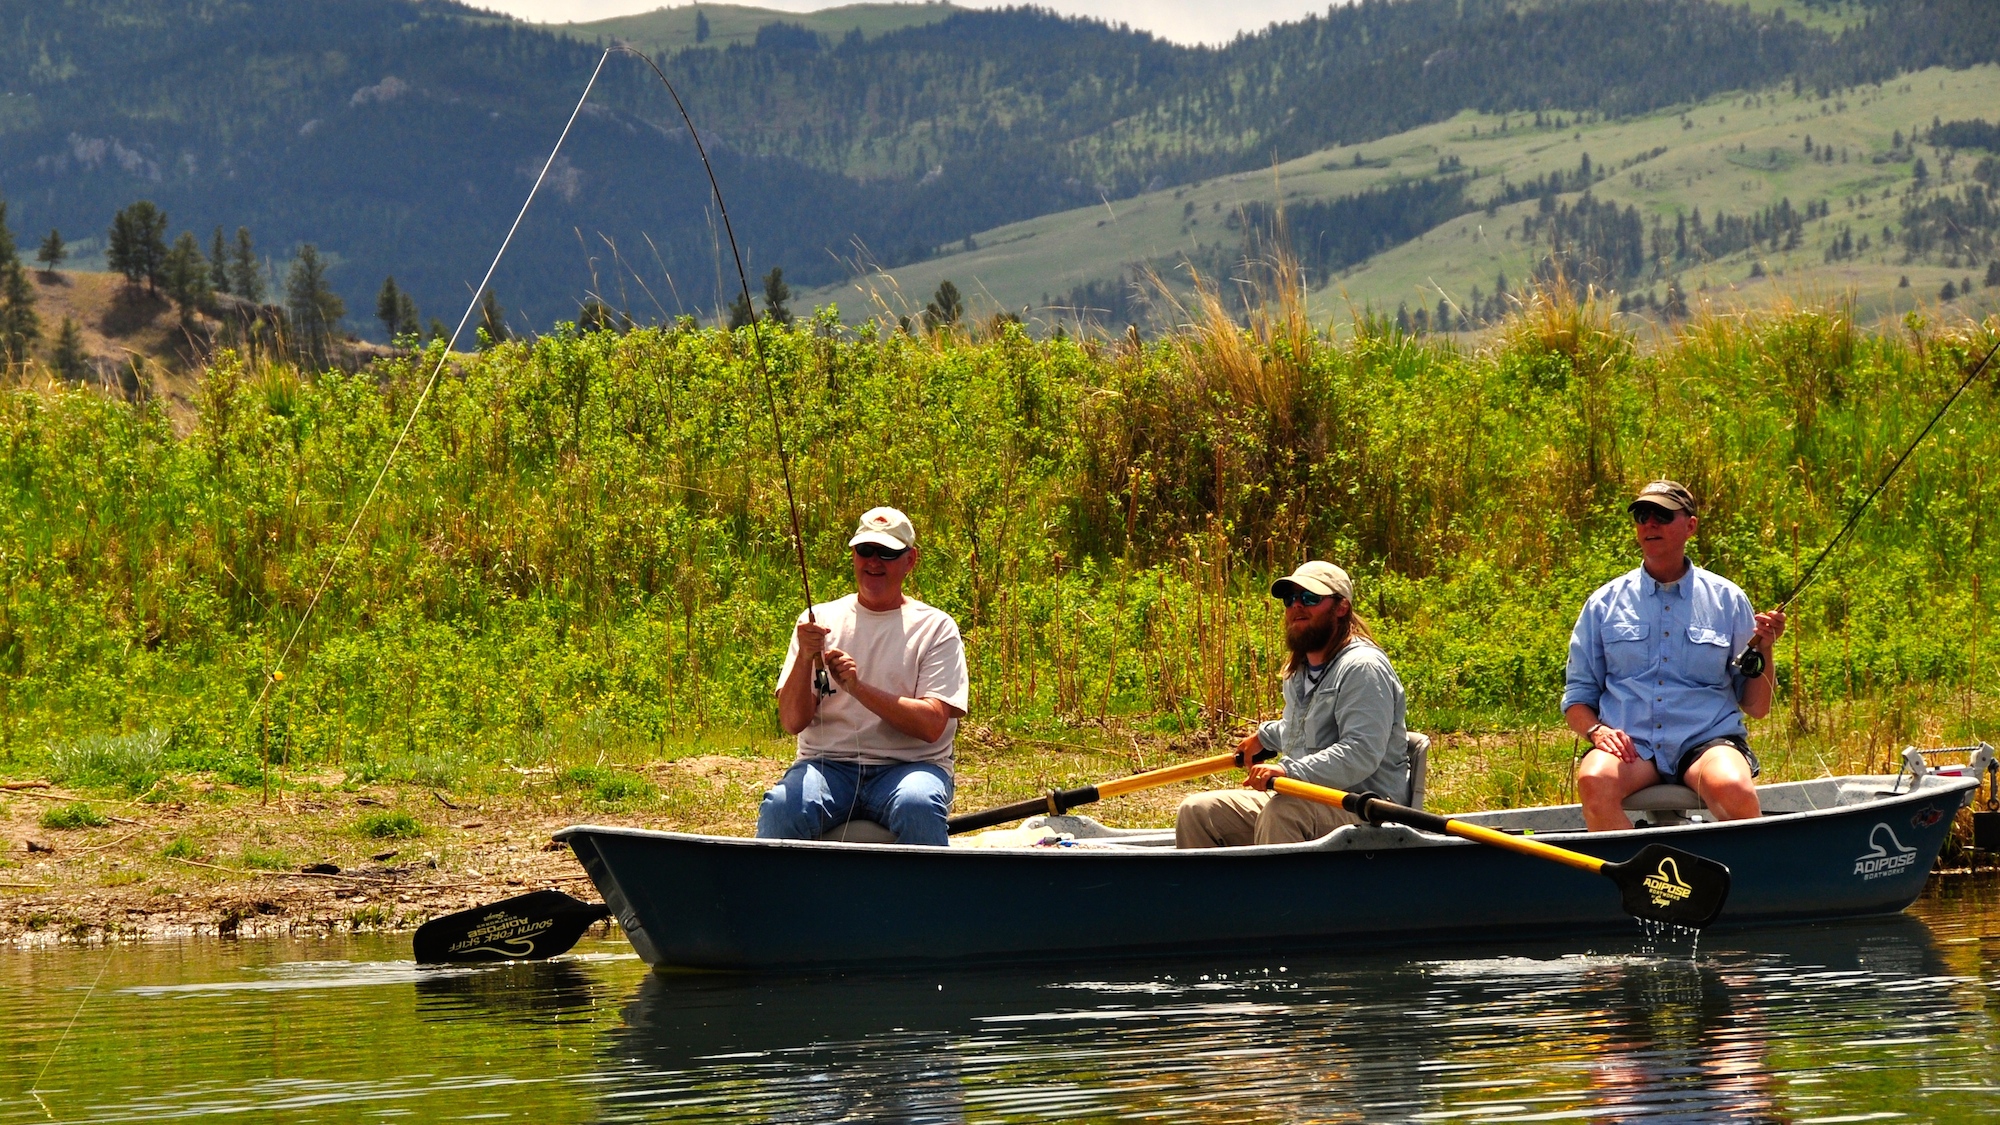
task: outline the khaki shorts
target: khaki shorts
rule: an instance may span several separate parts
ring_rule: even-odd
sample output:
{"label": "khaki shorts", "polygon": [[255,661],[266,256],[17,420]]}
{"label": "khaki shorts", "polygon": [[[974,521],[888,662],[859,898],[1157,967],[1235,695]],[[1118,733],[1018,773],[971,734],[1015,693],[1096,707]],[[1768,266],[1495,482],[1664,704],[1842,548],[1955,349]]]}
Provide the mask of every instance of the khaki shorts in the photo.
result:
{"label": "khaki shorts", "polygon": [[1177,813],[1176,846],[1183,849],[1297,843],[1318,839],[1344,825],[1363,823],[1362,819],[1344,810],[1305,799],[1244,789],[1204,792],[1182,800]]}

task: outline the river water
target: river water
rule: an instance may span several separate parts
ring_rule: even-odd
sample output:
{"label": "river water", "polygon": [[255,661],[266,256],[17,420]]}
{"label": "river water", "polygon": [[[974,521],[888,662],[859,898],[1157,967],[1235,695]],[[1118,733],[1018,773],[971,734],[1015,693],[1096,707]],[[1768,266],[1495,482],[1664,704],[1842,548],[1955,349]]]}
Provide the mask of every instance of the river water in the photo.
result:
{"label": "river water", "polygon": [[1957,1121],[2000,1116],[2000,1026],[1988,1001],[2000,980],[2000,883],[1963,879],[1935,885],[1908,914],[1856,924],[1710,933],[1700,937],[1424,949],[1345,957],[1210,957],[1201,961],[788,979],[651,974],[620,941],[589,939],[564,961],[462,970],[417,970],[405,936],[166,943],[0,951],[0,1123],[143,1120],[660,1122],[1325,1121]]}

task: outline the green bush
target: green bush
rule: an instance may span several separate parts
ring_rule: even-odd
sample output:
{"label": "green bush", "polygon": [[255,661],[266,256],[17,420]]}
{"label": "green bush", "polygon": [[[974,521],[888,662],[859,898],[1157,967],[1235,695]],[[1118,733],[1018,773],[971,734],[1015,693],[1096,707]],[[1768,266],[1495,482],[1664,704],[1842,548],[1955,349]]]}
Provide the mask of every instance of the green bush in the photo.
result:
{"label": "green bush", "polygon": [[39,819],[40,826],[48,829],[65,830],[105,826],[111,821],[84,802],[72,802],[53,806],[45,811]]}
{"label": "green bush", "polygon": [[579,766],[566,769],[557,775],[556,782],[561,787],[574,790],[588,790],[590,799],[599,804],[616,805],[653,799],[657,794],[655,787],[645,779],[629,773],[599,767]]}
{"label": "green bush", "polygon": [[199,860],[203,858],[203,854],[197,845],[185,835],[177,835],[160,851],[161,857],[173,859]]}
{"label": "green bush", "polygon": [[165,732],[156,729],[120,735],[90,735],[53,748],[48,755],[49,776],[54,782],[75,787],[122,790],[129,794],[138,795],[152,788],[162,777],[164,750],[168,739]]}
{"label": "green bush", "polygon": [[[1704,501],[1695,559],[1741,583],[1762,606],[1786,592],[1795,562],[1832,534],[1991,336],[1966,330],[1863,334],[1837,309],[1698,321],[1652,348],[1580,310],[1535,305],[1477,352],[1373,329],[1339,344],[1308,332],[1211,325],[1135,349],[1001,331],[989,339],[826,336],[807,323],[763,334],[789,426],[807,558],[821,598],[851,589],[846,537],[859,510],[886,501],[912,513],[924,545],[912,592],[956,615],[966,639],[975,721],[1028,732],[1111,718],[1170,734],[1275,711],[1284,646],[1268,582],[1306,556],[1330,557],[1355,573],[1361,610],[1396,663],[1420,729],[1556,722],[1567,632],[1585,595],[1636,561],[1623,504],[1646,479],[1674,475]],[[249,368],[225,351],[200,377],[190,418],[67,385],[0,388],[0,658],[12,743],[83,784],[130,789],[165,771],[207,772],[234,786],[257,786],[261,765],[444,788],[557,762],[634,758],[704,737],[779,738],[771,692],[800,596],[769,418],[744,333],[652,330],[551,335],[467,357],[438,385],[275,690],[257,702],[304,592],[317,587],[438,353],[306,377],[284,367]],[[1780,684],[1822,701],[1961,682],[2000,661],[1984,608],[2000,578],[1983,481],[2000,476],[2000,396],[1975,387],[1791,610],[1803,680],[1786,650]],[[650,799],[645,779],[617,771],[559,782],[606,804]],[[173,731],[154,755],[150,734],[74,740],[74,730]]]}
{"label": "green bush", "polygon": [[240,854],[240,865],[246,869],[275,871],[290,870],[292,866],[290,858],[286,853],[280,850],[245,846]]}
{"label": "green bush", "polygon": [[376,839],[403,839],[419,837],[425,832],[422,826],[411,814],[402,810],[382,810],[368,813],[359,818],[355,825],[355,831],[363,836]]}

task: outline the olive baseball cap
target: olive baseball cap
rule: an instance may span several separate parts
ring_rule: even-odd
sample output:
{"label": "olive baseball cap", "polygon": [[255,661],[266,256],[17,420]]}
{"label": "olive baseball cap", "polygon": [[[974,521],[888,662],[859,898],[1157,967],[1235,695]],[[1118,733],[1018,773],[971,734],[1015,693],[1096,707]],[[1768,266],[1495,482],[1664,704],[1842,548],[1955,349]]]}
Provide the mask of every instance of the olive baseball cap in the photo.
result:
{"label": "olive baseball cap", "polygon": [[1302,563],[1291,575],[1273,582],[1270,593],[1273,598],[1282,598],[1290,590],[1297,589],[1322,595],[1337,595],[1352,602],[1352,582],[1347,572],[1332,563],[1316,560]]}
{"label": "olive baseball cap", "polygon": [[867,542],[900,550],[913,549],[916,545],[916,535],[910,519],[900,510],[890,507],[877,507],[869,510],[860,517],[856,531],[849,542],[850,548]]}
{"label": "olive baseball cap", "polygon": [[1696,505],[1690,492],[1683,485],[1671,480],[1662,479],[1649,482],[1634,500],[1628,504],[1628,512],[1643,504],[1651,504],[1670,511],[1685,511],[1691,516],[1696,514]]}

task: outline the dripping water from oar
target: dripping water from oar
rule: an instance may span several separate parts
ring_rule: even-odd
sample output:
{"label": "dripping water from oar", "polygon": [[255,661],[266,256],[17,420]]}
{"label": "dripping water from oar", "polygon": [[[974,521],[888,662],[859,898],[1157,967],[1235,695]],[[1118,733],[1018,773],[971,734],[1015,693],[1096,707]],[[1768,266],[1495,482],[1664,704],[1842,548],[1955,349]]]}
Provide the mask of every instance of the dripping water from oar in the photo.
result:
{"label": "dripping water from oar", "polygon": [[[1866,511],[1950,408],[2000,350],[2000,343],[1996,343],[1977,364],[1972,367],[1958,386],[1933,415],[1927,424],[1891,466],[1875,487],[1853,511],[1841,529],[1826,545],[1803,575],[1775,608],[1783,611],[1810,585],[1822,563],[1842,544]],[[1753,647],[1744,649],[1737,662],[1738,669],[1745,679],[1755,679],[1765,672],[1768,663],[1761,651]]]}

